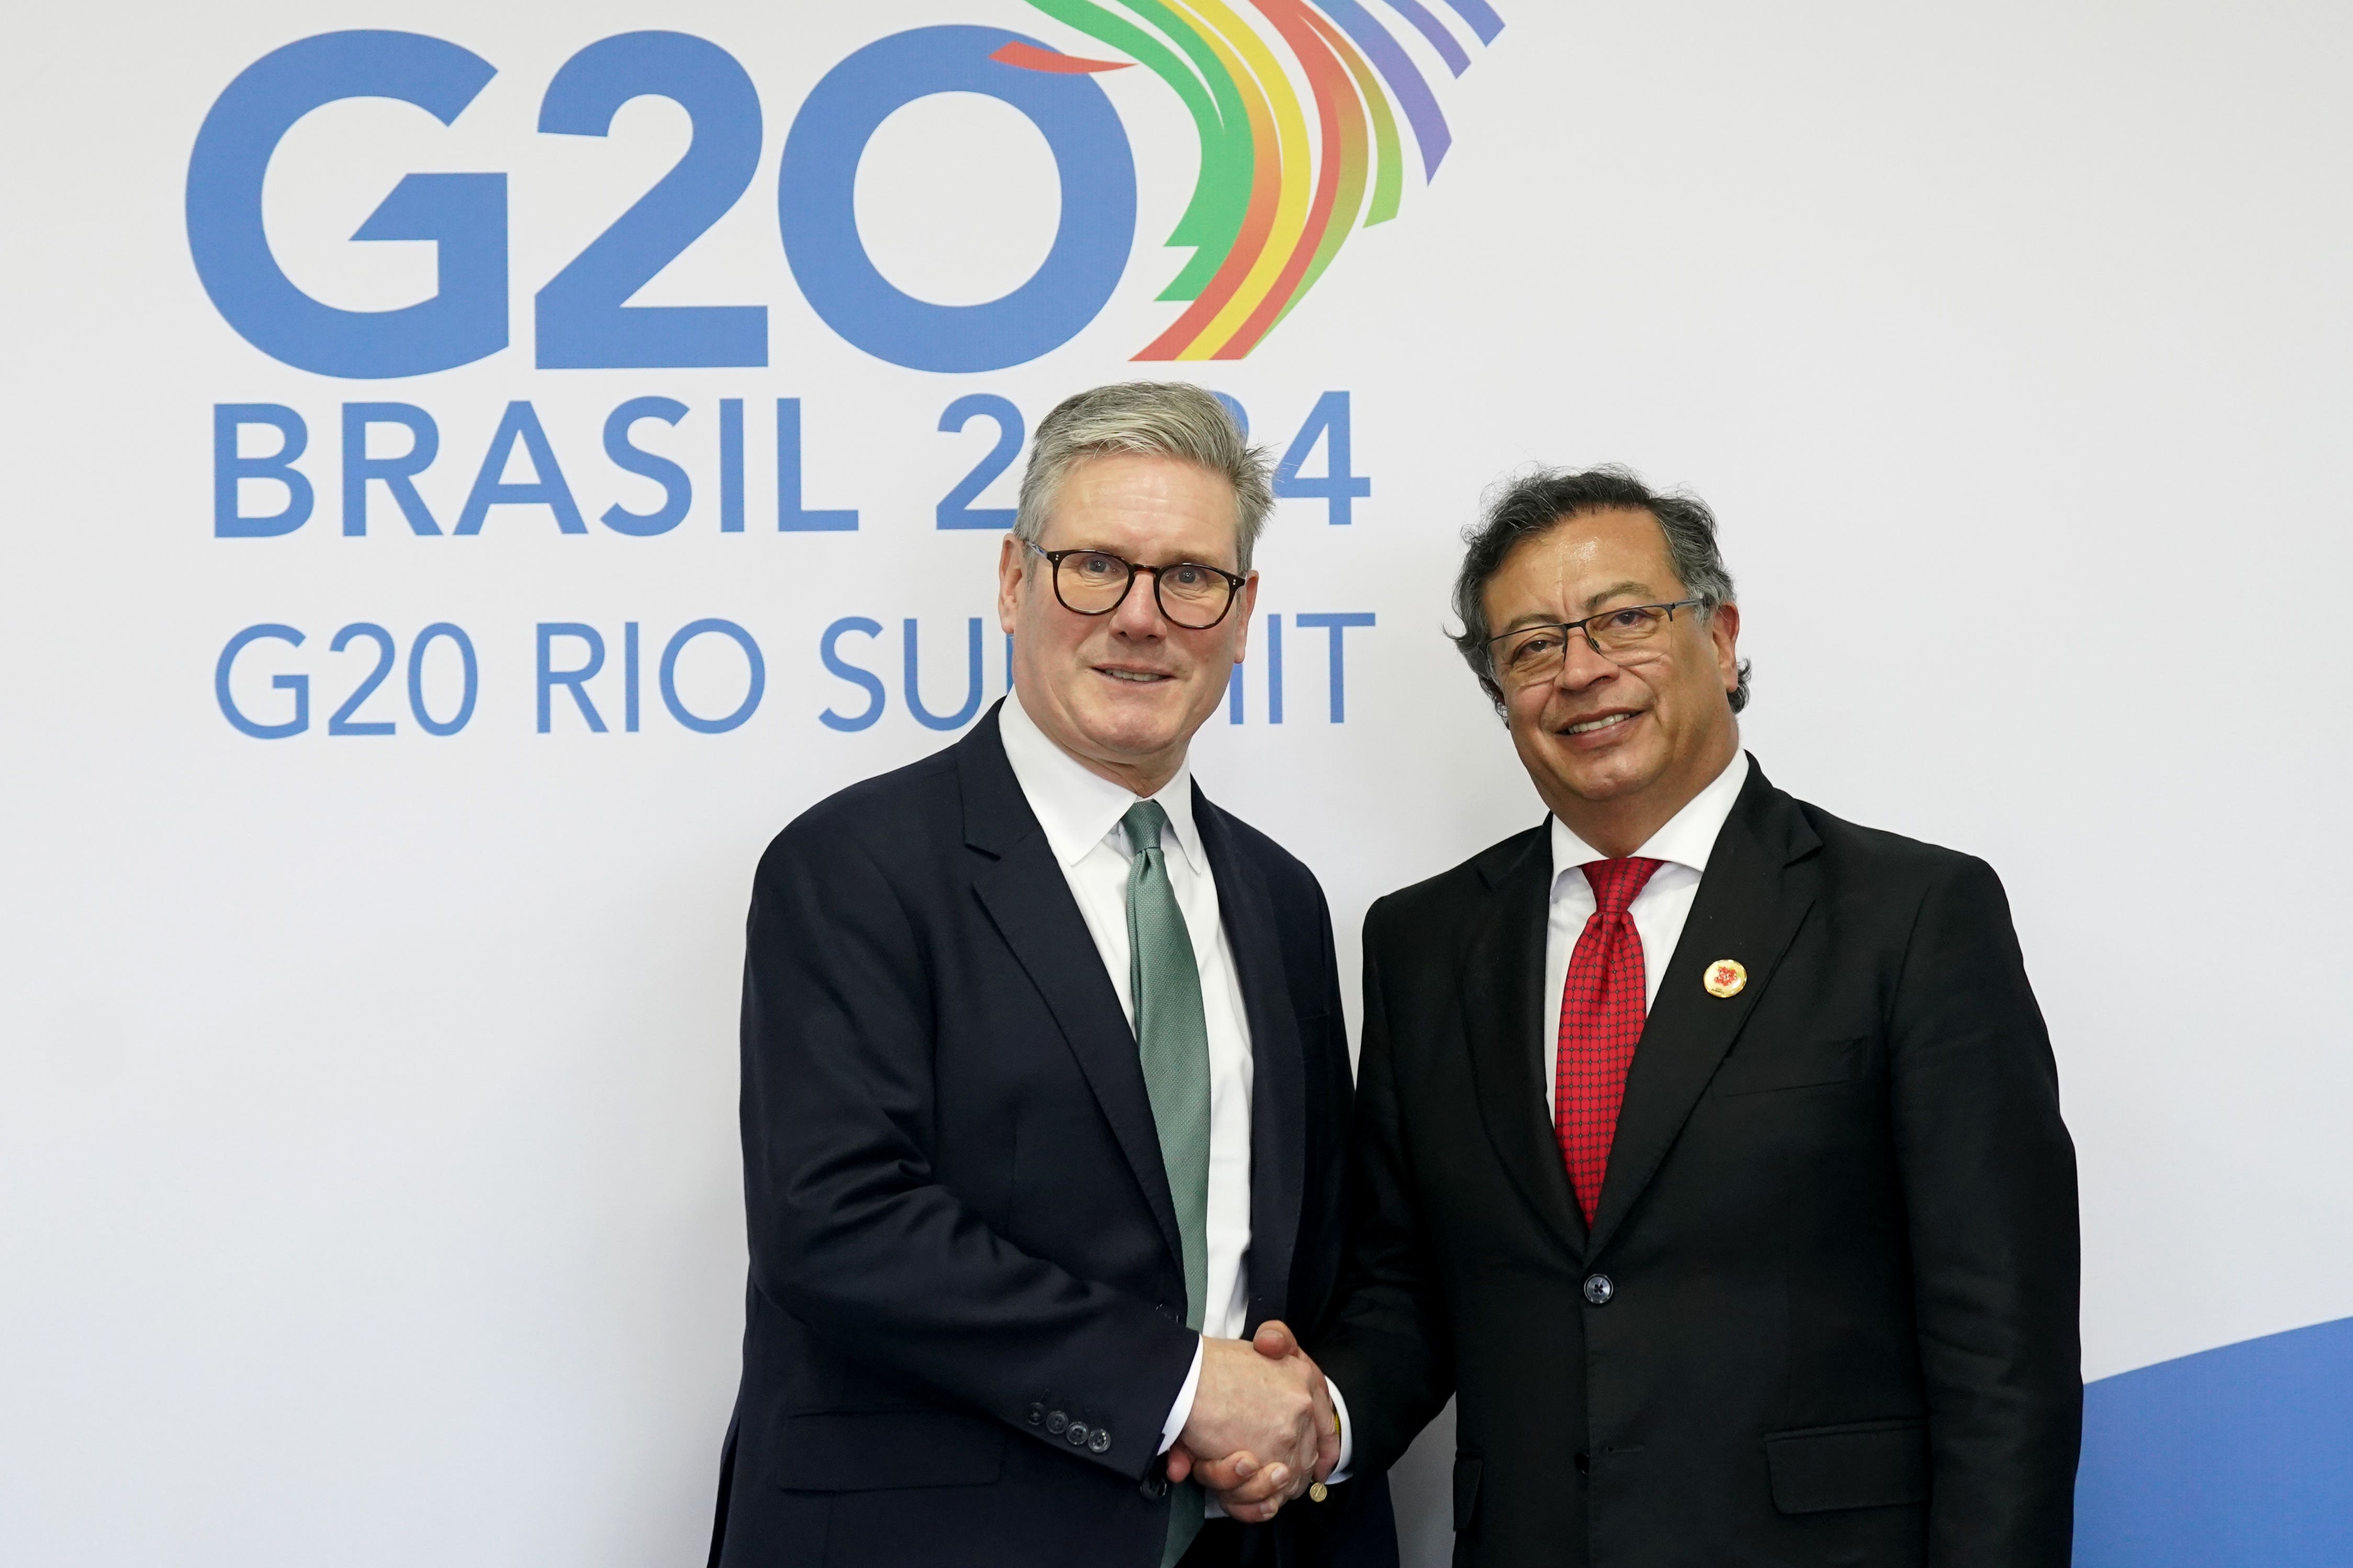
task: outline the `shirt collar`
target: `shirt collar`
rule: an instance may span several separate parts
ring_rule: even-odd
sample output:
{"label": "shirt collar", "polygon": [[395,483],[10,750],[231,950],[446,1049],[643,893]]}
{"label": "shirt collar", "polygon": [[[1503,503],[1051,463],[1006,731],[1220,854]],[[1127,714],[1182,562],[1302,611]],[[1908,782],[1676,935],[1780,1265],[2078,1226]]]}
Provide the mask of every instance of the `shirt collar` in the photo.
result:
{"label": "shirt collar", "polygon": [[[1704,875],[1713,847],[1747,776],[1750,764],[1746,751],[1738,751],[1726,767],[1636,851],[1636,856],[1682,865]],[[1556,816],[1549,822],[1556,889],[1563,874],[1588,863],[1610,858],[1584,842]]]}
{"label": "shirt collar", "polygon": [[1204,874],[1208,865],[1194,817],[1189,758],[1159,791],[1145,798],[1092,772],[1047,735],[1029,714],[1017,689],[1002,703],[998,715],[999,736],[1018,784],[1045,833],[1057,861],[1068,870],[1100,845],[1111,840],[1123,856],[1128,852],[1124,833],[1117,832],[1124,815],[1142,798],[1157,801],[1167,814],[1170,829],[1191,870]]}

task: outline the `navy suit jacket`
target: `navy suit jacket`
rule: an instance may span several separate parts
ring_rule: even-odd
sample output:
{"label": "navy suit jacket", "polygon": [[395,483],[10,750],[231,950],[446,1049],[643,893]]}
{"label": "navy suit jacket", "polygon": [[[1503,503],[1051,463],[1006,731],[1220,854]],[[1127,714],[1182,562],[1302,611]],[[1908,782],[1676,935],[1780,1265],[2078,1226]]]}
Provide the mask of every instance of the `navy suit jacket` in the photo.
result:
{"label": "navy suit jacket", "polygon": [[[1193,1357],[1177,1228],[1134,1036],[1065,879],[1005,756],[993,710],[964,740],[924,761],[846,789],[802,815],[773,842],[759,866],[749,920],[742,1027],[742,1128],[750,1261],[743,1381],[723,1460],[712,1568],[807,1568],[829,1563],[1156,1567],[1169,1510],[1159,1438]],[[1199,795],[1194,805],[1240,981],[1253,1049],[1250,1325],[1276,1317],[1309,1332],[1327,1312],[1340,1264],[1351,1078],[1328,914],[1316,879],[1300,861]],[[1377,1482],[1288,1510],[1246,1552],[1259,1561],[1396,1561],[1386,1489]]]}

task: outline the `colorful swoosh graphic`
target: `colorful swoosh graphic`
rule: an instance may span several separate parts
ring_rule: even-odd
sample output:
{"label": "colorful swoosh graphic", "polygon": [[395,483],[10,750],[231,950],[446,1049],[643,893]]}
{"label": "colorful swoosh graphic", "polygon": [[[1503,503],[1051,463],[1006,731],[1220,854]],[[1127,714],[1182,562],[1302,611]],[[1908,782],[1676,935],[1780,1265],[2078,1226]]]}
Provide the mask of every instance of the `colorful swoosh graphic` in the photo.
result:
{"label": "colorful swoosh graphic", "polygon": [[[1010,44],[993,58],[1028,69],[1089,73],[1141,65],[1171,87],[1192,116],[1200,145],[1199,173],[1190,202],[1166,243],[1195,253],[1158,298],[1187,304],[1173,323],[1134,358],[1143,361],[1232,360],[1246,356],[1317,281],[1353,230],[1387,221],[1398,214],[1405,177],[1401,117],[1419,154],[1425,182],[1436,174],[1451,137],[1430,86],[1396,36],[1358,0],[1117,0],[1117,9],[1088,0],[1029,0],[1029,4],[1126,58],[1100,60]],[[1471,64],[1461,36],[1419,0],[1386,0],[1386,6],[1458,76]],[[1504,23],[1485,0],[1443,0],[1482,47],[1493,40]]]}

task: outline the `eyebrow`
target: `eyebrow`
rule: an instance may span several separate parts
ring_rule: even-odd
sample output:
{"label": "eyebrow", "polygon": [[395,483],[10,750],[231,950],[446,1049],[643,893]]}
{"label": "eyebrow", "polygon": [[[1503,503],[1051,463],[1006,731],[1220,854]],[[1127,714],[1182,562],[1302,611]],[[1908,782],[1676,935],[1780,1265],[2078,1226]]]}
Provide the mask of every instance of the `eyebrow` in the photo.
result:
{"label": "eyebrow", "polygon": [[[1587,597],[1582,607],[1589,616],[1612,600],[1624,596],[1630,596],[1646,601],[1652,592],[1647,584],[1631,581],[1625,581],[1608,586]],[[1565,624],[1554,619],[1550,611],[1531,611],[1514,618],[1495,630],[1499,636],[1529,626]]]}
{"label": "eyebrow", "polygon": [[1644,601],[1651,597],[1652,590],[1645,584],[1629,580],[1610,585],[1588,596],[1582,605],[1588,613],[1592,613],[1613,599],[1627,595]]}
{"label": "eyebrow", "polygon": [[1216,560],[1198,554],[1179,554],[1167,562],[1157,563],[1143,561],[1131,561],[1120,550],[1101,544],[1075,544],[1052,552],[1079,552],[1102,554],[1135,565],[1150,569],[1185,565],[1202,565],[1240,576],[1249,575],[1239,566],[1222,567]]}

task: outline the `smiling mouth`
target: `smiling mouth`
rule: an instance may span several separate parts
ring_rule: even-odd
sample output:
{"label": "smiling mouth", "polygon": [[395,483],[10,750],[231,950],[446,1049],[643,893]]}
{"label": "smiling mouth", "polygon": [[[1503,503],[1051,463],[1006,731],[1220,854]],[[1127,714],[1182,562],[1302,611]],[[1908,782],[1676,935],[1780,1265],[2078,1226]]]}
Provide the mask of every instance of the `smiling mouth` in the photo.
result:
{"label": "smiling mouth", "polygon": [[1136,684],[1146,684],[1156,683],[1175,679],[1171,675],[1162,672],[1126,669],[1106,667],[1098,667],[1098,672],[1115,679]]}
{"label": "smiling mouth", "polygon": [[1601,731],[1627,721],[1638,716],[1635,712],[1621,712],[1600,717],[1571,725],[1564,732],[1570,735],[1582,735]]}

